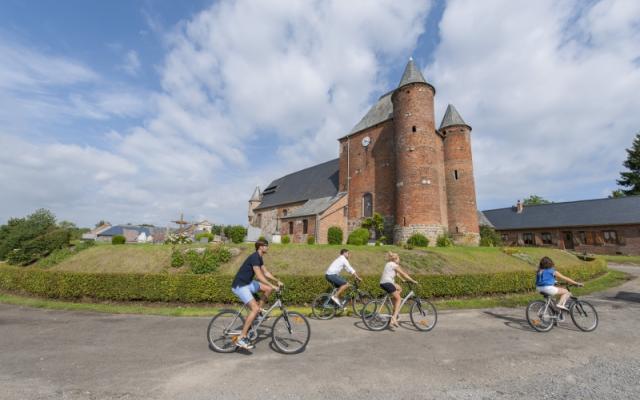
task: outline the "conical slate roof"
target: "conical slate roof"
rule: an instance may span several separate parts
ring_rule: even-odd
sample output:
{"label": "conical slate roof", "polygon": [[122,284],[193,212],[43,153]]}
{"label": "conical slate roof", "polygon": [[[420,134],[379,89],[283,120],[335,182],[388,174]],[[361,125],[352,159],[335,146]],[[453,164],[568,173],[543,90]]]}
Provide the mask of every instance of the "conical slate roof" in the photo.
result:
{"label": "conical slate roof", "polygon": [[398,87],[399,88],[407,84],[412,83],[418,82],[423,83],[427,83],[424,77],[420,71],[415,64],[411,57],[408,62]]}
{"label": "conical slate roof", "polygon": [[261,195],[259,186],[256,186],[252,196],[251,197],[250,201],[261,201]]}
{"label": "conical slate roof", "polygon": [[447,108],[441,124],[440,129],[452,126],[459,125],[463,125],[471,128],[462,118],[456,109],[453,105],[449,104]]}

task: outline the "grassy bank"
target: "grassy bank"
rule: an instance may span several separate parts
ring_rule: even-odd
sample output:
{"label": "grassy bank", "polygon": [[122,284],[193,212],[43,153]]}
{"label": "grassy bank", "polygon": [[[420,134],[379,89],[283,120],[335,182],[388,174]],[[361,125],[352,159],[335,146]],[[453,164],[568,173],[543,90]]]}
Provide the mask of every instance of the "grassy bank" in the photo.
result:
{"label": "grassy bank", "polygon": [[598,256],[596,257],[601,258],[609,262],[621,264],[627,264],[636,265],[640,266],[640,256],[633,256],[613,255],[601,255],[603,256]]}
{"label": "grassy bank", "polygon": [[[515,254],[507,254],[498,248],[470,247],[434,248],[408,250],[395,246],[345,246],[351,250],[351,262],[361,275],[380,275],[385,262],[385,253],[390,250],[400,253],[401,263],[413,274],[453,274],[486,273],[531,270],[542,256],[547,255],[553,258],[558,266],[569,268],[581,265],[582,261],[567,252],[554,249],[522,248],[514,249]],[[54,271],[61,271],[103,273],[158,273],[176,271],[170,267],[171,247],[162,245],[141,245],[101,245],[82,251],[47,269]],[[271,245],[265,259],[266,264],[274,274],[308,276],[323,275],[327,267],[335,258],[343,246],[317,245]],[[244,260],[253,250],[252,244],[233,245],[240,250],[240,254],[232,258],[230,262],[221,266],[218,272],[223,275],[234,274]],[[200,247],[204,246],[195,244],[190,247]]]}
{"label": "grassy bank", "polygon": [[[0,303],[39,308],[73,311],[87,311],[118,314],[139,314],[169,316],[205,317],[214,315],[222,306],[213,304],[191,305],[179,305],[168,303],[150,303],[86,302],[73,302],[22,296],[6,293],[0,293]],[[507,307],[518,307],[523,306],[540,297],[537,293],[524,293],[520,294],[493,296],[487,296],[471,298],[459,298],[443,299],[434,301],[438,310],[451,309],[461,309]],[[573,288],[578,297],[620,285],[630,278],[622,272],[610,270],[605,274],[588,282],[583,288]],[[299,311],[309,315],[311,310],[307,307],[292,307],[289,309]],[[237,304],[230,307],[237,308]]]}

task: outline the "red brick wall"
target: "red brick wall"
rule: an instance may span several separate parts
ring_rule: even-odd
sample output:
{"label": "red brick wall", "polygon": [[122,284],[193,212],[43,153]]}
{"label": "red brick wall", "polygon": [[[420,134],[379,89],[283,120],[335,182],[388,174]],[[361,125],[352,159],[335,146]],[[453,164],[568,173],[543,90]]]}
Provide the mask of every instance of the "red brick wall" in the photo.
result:
{"label": "red brick wall", "polygon": [[[365,193],[371,193],[373,198],[373,211],[381,214],[388,222],[388,231],[392,229],[395,210],[395,157],[393,151],[394,141],[393,121],[389,120],[340,141],[340,191],[347,191],[347,166],[349,166],[351,179],[348,189],[348,214],[350,226],[348,232],[360,226],[363,213],[363,197]],[[362,145],[362,139],[368,136],[372,141],[366,149]],[[348,153],[351,161],[347,162]],[[345,236],[349,234],[346,230]]]}
{"label": "red brick wall", "polygon": [[346,216],[344,216],[344,210],[347,205],[347,195],[339,200],[322,214],[319,219],[319,223],[316,240],[320,244],[328,244],[328,229],[333,226],[336,226],[341,228],[343,232],[343,243],[346,242],[347,236],[347,230]]}
{"label": "red brick wall", "polygon": [[470,135],[470,129],[465,126],[454,126],[445,129],[444,150],[445,174],[449,231],[457,242],[473,244],[477,244],[479,240],[479,228],[477,216],[477,210]]}
{"label": "red brick wall", "polygon": [[[309,236],[315,236],[316,218],[315,216],[305,216],[307,217],[291,218],[282,218],[280,225],[280,232],[282,236],[287,235],[291,238],[291,243],[306,243]],[[303,220],[308,220],[308,225],[307,234],[303,233],[303,226],[304,228]],[[289,233],[289,222],[293,222],[293,234]]]}
{"label": "red brick wall", "polygon": [[447,227],[447,217],[445,191],[443,140],[436,132],[434,118],[434,91],[431,86],[420,83],[413,83],[400,88],[393,94],[396,166],[396,230],[394,241],[403,241],[407,233],[416,228],[429,230],[428,236],[433,236]]}

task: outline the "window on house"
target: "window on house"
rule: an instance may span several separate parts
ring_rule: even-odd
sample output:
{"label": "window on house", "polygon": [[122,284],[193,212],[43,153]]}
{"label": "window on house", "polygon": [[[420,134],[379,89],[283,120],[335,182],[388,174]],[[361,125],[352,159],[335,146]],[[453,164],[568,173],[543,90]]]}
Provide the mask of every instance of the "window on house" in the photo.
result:
{"label": "window on house", "polygon": [[458,232],[459,234],[459,228],[457,225],[455,229],[457,234]]}
{"label": "window on house", "polygon": [[525,245],[534,245],[534,240],[533,233],[524,233],[523,236],[523,240]]}
{"label": "window on house", "polygon": [[609,243],[613,244],[617,243],[617,235],[616,231],[603,231],[603,235],[605,243]]}
{"label": "window on house", "polygon": [[581,244],[587,244],[587,236],[585,231],[579,231],[579,240]]}
{"label": "window on house", "polygon": [[345,218],[348,214],[348,209],[346,205],[344,208],[343,206],[343,215]]}
{"label": "window on house", "polygon": [[406,226],[406,217],[403,217],[403,226]]}
{"label": "window on house", "polygon": [[552,244],[552,234],[548,232],[543,232],[541,235],[543,244],[547,244],[548,245]]}
{"label": "window on house", "polygon": [[256,223],[257,225],[261,225],[262,214],[260,213],[258,213],[256,217]]}
{"label": "window on house", "polygon": [[286,217],[288,213],[288,210],[287,209],[283,209],[283,216]]}
{"label": "window on house", "polygon": [[416,126],[413,126],[412,128],[412,132],[416,132],[417,130]]}
{"label": "window on house", "polygon": [[307,234],[308,232],[308,221],[309,220],[305,219],[303,221],[303,234]]}
{"label": "window on house", "polygon": [[504,243],[508,243],[509,241],[509,236],[510,235],[502,233],[501,238]]}
{"label": "window on house", "polygon": [[373,213],[373,202],[371,193],[366,193],[363,195],[362,202],[363,202],[362,209],[362,216],[366,218],[367,217],[372,217]]}
{"label": "window on house", "polygon": [[289,225],[289,234],[293,234],[293,221],[291,221],[287,224]]}
{"label": "window on house", "polygon": [[458,180],[459,178],[458,170],[454,170],[454,176],[455,180]]}

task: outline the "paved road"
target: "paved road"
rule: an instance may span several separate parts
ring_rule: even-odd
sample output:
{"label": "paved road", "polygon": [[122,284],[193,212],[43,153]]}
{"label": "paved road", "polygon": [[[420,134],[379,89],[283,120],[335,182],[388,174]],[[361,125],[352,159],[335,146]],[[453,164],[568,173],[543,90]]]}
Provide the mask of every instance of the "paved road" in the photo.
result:
{"label": "paved road", "polygon": [[[416,332],[408,328],[376,333],[365,330],[355,318],[341,318],[330,321],[312,321],[312,337],[308,349],[300,355],[284,356],[271,349],[268,340],[260,341],[253,353],[216,354],[208,349],[205,334],[208,318],[176,318],[55,311],[0,305],[0,399],[207,399],[262,398],[269,399],[330,398],[512,399],[595,398],[620,399],[640,398],[640,278],[617,288],[591,297],[601,316],[599,329],[591,333],[581,333],[568,322],[546,334],[532,332],[523,318],[524,309],[497,309],[442,312],[436,329],[429,333]],[[621,267],[636,275],[640,275],[639,267]]]}

